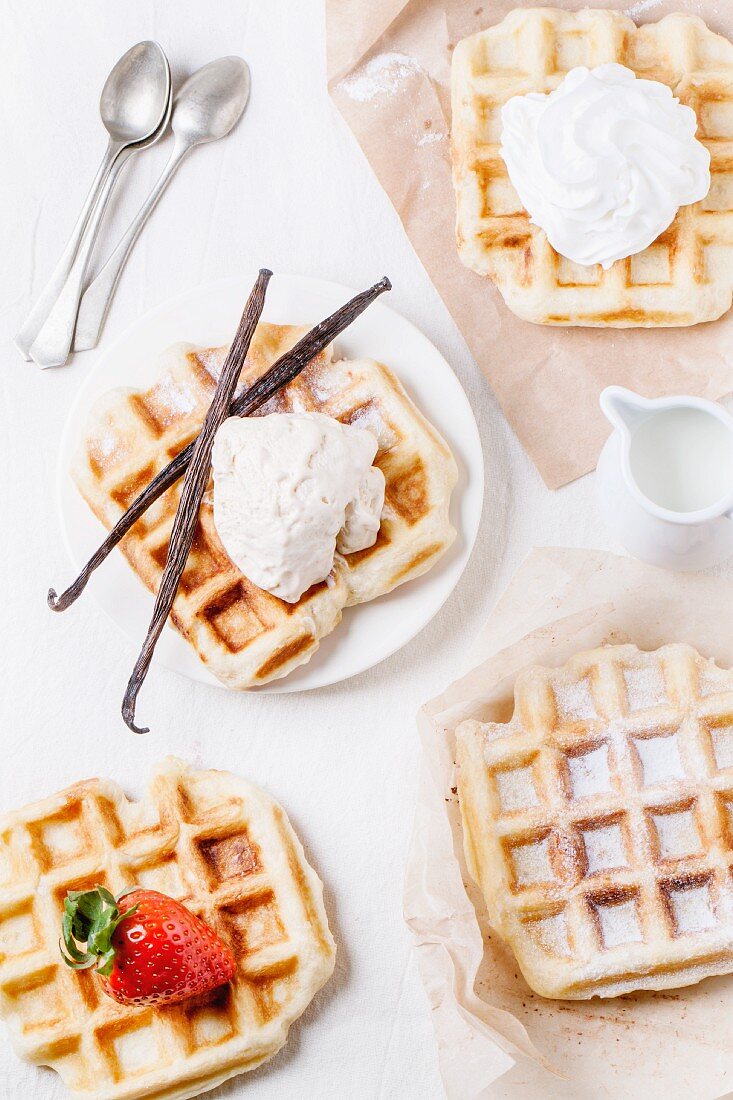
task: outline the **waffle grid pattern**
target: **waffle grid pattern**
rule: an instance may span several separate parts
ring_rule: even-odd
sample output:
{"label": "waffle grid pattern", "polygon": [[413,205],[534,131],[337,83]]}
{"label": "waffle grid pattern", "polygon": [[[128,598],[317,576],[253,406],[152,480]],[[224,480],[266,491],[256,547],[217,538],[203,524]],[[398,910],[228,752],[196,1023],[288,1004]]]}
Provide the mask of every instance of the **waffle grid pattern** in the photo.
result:
{"label": "waffle grid pattern", "polygon": [[[0,822],[0,964],[0,1014],[7,1020],[17,1052],[29,1061],[51,1065],[77,1095],[115,1100],[193,1095],[270,1057],[283,1044],[289,1027],[333,969],[333,944],[322,907],[320,884],[309,867],[281,809],[255,788],[222,773],[193,773],[171,762],[157,773],[147,801],[131,805],[113,784],[91,779]],[[209,923],[232,948],[239,967],[232,985],[182,1005],[153,1009],[126,1008],[106,997],[93,974],[73,972],[61,961],[58,945],[63,900],[68,890],[89,888],[100,882],[116,893],[135,884],[176,897]]]}
{"label": "waffle grid pattern", "polygon": [[687,984],[733,968],[733,676],[704,661],[690,647],[670,646],[650,655],[629,647],[610,647],[580,657],[564,670],[534,669],[517,680],[514,717],[508,726],[468,722],[458,728],[460,787],[468,860],[484,892],[492,922],[513,947],[529,985],[545,996],[580,997]]}
{"label": "waffle grid pattern", "polygon": [[[263,407],[260,413],[317,411],[375,431],[380,446],[375,460],[386,476],[386,499],[381,529],[374,548],[337,559],[330,579],[310,589],[297,604],[290,605],[251,584],[229,559],[214,529],[211,484],[203,503],[193,545],[173,609],[172,620],[216,676],[232,687],[242,688],[281,676],[311,657],[321,638],[336,628],[344,607],[374,598],[429,569],[455,538],[448,517],[449,497],[457,476],[449,450],[412,404],[397,380],[386,368],[370,360],[334,362],[330,348],[311,363],[301,375]],[[162,467],[196,436],[211,399],[227,348],[201,349],[182,344],[165,355],[155,384],[146,391],[112,391],[93,412],[90,425],[73,472],[81,492],[102,523],[109,528]],[[151,591],[158,587],[181,489],[174,486],[141,518],[120,546],[131,565]],[[248,385],[298,340],[305,330],[286,326],[260,325],[242,376]]]}
{"label": "waffle grid pattern", "polygon": [[[453,60],[453,164],[458,213],[457,232],[459,251],[467,266],[495,281],[510,308],[523,319],[544,324],[629,327],[683,326],[717,318],[730,308],[733,291],[733,44],[710,31],[697,16],[677,14],[640,27],[618,12],[542,8],[514,10],[503,22],[465,40],[456,47]],[[698,136],[711,153],[712,186],[704,201],[681,209],[673,224],[647,249],[608,268],[581,266],[555,253],[543,231],[531,223],[510,181],[500,151],[502,105],[514,95],[555,90],[569,70],[582,64],[590,68],[612,61],[625,65],[641,77],[661,81],[698,114]]]}

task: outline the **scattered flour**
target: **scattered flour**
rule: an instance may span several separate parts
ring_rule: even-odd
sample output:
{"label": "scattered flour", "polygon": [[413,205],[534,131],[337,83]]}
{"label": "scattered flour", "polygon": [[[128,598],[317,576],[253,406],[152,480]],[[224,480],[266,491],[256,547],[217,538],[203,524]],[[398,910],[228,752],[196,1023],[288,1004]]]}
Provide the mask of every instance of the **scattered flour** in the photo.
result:
{"label": "scattered flour", "polygon": [[634,4],[625,10],[624,14],[634,19],[648,12],[661,5],[662,0],[639,0]]}
{"label": "scattered flour", "polygon": [[420,71],[420,65],[414,57],[398,52],[386,52],[375,56],[353,74],[341,81],[338,86],[350,99],[360,102],[367,102],[382,94],[394,94],[402,82]]}
{"label": "scattered flour", "polygon": [[447,138],[447,134],[437,131],[427,131],[422,137],[418,139],[417,144],[419,146],[423,146],[443,141]]}

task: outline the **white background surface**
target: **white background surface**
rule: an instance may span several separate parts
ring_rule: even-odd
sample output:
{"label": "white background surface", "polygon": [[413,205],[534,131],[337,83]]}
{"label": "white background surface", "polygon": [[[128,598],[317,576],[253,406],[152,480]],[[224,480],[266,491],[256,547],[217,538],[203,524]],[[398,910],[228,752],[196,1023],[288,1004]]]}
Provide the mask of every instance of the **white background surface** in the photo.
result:
{"label": "white background surface", "polygon": [[[327,888],[327,904],[340,951],[336,974],[272,1063],[210,1095],[304,1098],[431,1100],[442,1095],[427,1005],[401,918],[401,886],[419,766],[414,711],[459,672],[464,653],[510,575],[533,544],[609,546],[594,510],[591,478],[549,494],[514,439],[357,146],[326,95],[323,15],[320,0],[63,0],[0,0],[0,121],[3,143],[0,206],[0,427],[2,630],[0,811],[24,804],[86,775],[110,775],[132,793],[140,793],[151,763],[172,751],[206,766],[229,768],[267,787],[285,806]],[[483,524],[473,561],[449,604],[416,640],[385,664],[342,685],[301,696],[259,697],[226,694],[153,667],[139,704],[152,733],[136,740],[121,724],[118,705],[136,653],[88,597],[61,617],[46,610],[45,590],[71,580],[54,510],[54,472],[60,431],[77,389],[98,352],[82,353],[69,368],[44,373],[20,360],[10,341],[59,256],[104,147],[96,104],[106,72],[130,43],[156,37],[169,54],[176,81],[215,56],[240,52],[251,64],[254,90],[247,116],[228,140],[193,152],[146,228],[123,276],[99,351],[136,317],[171,296],[199,283],[262,264],[283,271],[317,275],[361,288],[387,272],[395,284],[389,303],[425,331],[452,364],[473,402],[484,441],[488,485]],[[65,1095],[54,1074],[17,1063],[0,1030],[0,1098],[47,1100]],[[141,156],[132,168],[103,239],[110,245],[169,154],[170,140]]]}

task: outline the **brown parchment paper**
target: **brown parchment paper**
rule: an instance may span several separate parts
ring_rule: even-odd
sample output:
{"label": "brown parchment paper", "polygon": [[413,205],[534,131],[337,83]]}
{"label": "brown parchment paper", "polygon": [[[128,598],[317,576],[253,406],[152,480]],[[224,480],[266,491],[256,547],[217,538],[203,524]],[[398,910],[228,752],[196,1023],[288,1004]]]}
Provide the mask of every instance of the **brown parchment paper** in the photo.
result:
{"label": "brown parchment paper", "polygon": [[468,662],[470,671],[420,711],[419,722],[424,752],[417,809],[405,883],[404,912],[416,939],[419,968],[431,1006],[443,1080],[449,1100],[537,1100],[595,1100],[624,1097],[647,1100],[708,1100],[729,1095],[733,1085],[733,976],[709,979],[686,989],[583,1002],[546,1001],[531,992],[520,975],[511,952],[489,928],[483,901],[468,875],[463,855],[459,809],[455,795],[454,730],[466,718],[507,721],[512,711],[513,684],[518,672],[531,663],[561,665],[577,651],[602,644],[632,642],[647,650],[674,641],[689,643],[724,667],[733,666],[732,585],[717,578],[669,573],[615,555],[579,550],[535,549],[518,571],[476,643]]}
{"label": "brown parchment paper", "polygon": [[[449,145],[450,113],[449,92],[451,51],[460,39],[501,20],[512,8],[542,6],[541,0],[326,0],[329,87],[334,101],[354,133],[403,222],[411,242],[479,364],[489,380],[508,419],[549,488],[556,488],[593,469],[609,429],[598,408],[598,395],[605,384],[622,384],[650,397],[682,392],[715,399],[733,389],[733,313],[714,323],[684,329],[650,330],[577,329],[536,326],[513,317],[490,282],[465,268],[458,259],[454,236],[455,205],[451,180]],[[733,1],[722,0],[547,0],[548,4],[573,10],[585,7],[624,10],[638,22],[657,20],[673,10],[700,14],[713,29],[733,39]]]}

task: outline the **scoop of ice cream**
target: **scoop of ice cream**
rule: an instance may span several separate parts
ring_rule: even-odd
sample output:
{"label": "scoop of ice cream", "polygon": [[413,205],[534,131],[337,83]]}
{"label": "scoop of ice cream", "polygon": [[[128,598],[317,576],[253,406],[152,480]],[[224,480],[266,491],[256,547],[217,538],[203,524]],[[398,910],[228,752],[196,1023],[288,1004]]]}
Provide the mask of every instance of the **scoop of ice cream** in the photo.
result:
{"label": "scoop of ice cream", "polygon": [[311,586],[327,578],[332,569],[336,550],[346,554],[371,547],[377,539],[384,500],[384,474],[372,464],[378,447],[374,434],[367,430],[344,424],[320,413],[292,413],[226,420],[217,432],[212,455],[214,483],[214,523],[227,555],[255,585],[290,603],[295,603]]}

